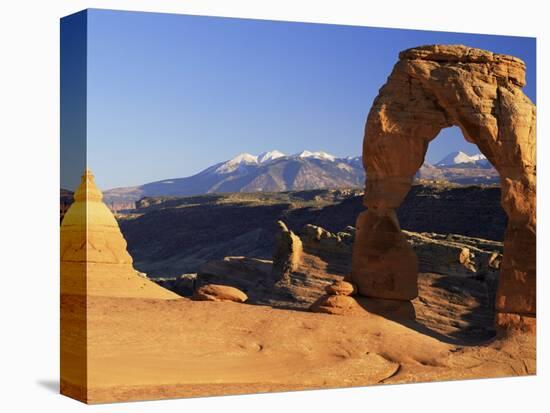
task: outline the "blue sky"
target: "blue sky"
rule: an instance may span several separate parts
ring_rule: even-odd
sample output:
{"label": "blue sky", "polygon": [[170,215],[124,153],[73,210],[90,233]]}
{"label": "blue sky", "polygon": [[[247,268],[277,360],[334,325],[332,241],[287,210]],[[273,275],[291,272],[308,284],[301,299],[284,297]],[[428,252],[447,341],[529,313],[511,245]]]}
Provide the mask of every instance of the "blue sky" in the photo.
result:
{"label": "blue sky", "polygon": [[[304,149],[326,151],[338,156],[360,155],[364,124],[373,99],[389,74],[401,50],[420,45],[437,43],[462,44],[517,56],[527,63],[527,83],[525,92],[535,103],[535,39],[527,38],[283,22],[100,10],[90,10],[88,14],[88,164],[94,172],[98,183],[103,189],[140,184],[157,180],[191,175],[217,162],[228,159],[241,152],[258,153],[274,149],[293,154]],[[433,163],[455,149],[475,154],[478,148],[465,142],[459,130],[451,127],[443,131],[430,146],[427,159]]]}

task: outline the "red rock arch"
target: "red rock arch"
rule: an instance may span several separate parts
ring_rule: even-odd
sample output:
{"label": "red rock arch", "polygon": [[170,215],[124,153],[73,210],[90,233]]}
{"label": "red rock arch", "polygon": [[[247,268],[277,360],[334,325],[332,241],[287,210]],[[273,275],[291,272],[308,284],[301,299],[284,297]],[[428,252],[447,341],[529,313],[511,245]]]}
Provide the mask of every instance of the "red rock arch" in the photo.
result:
{"label": "red rock arch", "polygon": [[499,172],[502,192],[501,203],[508,216],[504,245],[504,252],[496,303],[496,324],[501,327],[520,327],[533,330],[536,310],[536,160],[535,156],[536,134],[536,108],[522,91],[525,81],[525,64],[517,58],[459,45],[433,45],[401,51],[398,61],[384,86],[380,89],[367,118],[363,147],[363,161],[367,174],[364,203],[369,208],[358,216],[356,239],[353,252],[352,277],[362,295],[382,299],[411,300],[417,296],[417,257],[401,232],[396,211],[411,187],[414,175],[422,164],[429,144],[444,127],[459,126],[466,140],[475,144]]}

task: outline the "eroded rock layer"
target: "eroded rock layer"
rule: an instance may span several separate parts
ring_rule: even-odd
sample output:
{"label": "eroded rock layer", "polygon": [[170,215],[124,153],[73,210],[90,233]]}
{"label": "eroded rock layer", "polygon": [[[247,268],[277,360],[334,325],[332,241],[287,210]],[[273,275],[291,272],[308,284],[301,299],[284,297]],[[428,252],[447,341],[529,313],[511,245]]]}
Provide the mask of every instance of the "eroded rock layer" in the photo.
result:
{"label": "eroded rock layer", "polygon": [[[364,203],[369,208],[358,217],[352,267],[352,276],[360,294],[376,298],[410,300],[418,295],[417,284],[418,260],[402,232],[395,212],[409,191],[414,175],[423,163],[429,142],[435,138],[444,127],[458,126],[467,140],[475,144],[499,172],[502,192],[501,203],[508,217],[496,308],[498,312],[534,316],[536,312],[535,292],[536,208],[536,107],[522,92],[525,81],[525,64],[517,58],[459,45],[435,45],[415,48],[403,51],[391,74],[375,100],[367,118],[363,148],[363,161],[368,177],[366,184]],[[497,321],[509,317],[497,317]]]}

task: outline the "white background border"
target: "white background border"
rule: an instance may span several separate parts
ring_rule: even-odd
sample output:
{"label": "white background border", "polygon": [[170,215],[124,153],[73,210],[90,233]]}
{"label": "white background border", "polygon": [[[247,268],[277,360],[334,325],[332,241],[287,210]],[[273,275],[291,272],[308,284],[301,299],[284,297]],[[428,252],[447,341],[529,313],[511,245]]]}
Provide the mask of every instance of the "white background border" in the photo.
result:
{"label": "white background border", "polygon": [[[519,412],[541,411],[550,386],[547,358],[542,346],[548,346],[547,331],[542,325],[549,306],[542,298],[548,294],[548,266],[540,245],[548,245],[548,231],[543,230],[548,176],[544,161],[547,155],[548,110],[546,104],[548,69],[548,24],[544,1],[443,1],[285,1],[215,1],[121,0],[99,1],[61,0],[39,1],[5,0],[0,5],[0,114],[0,278],[1,331],[0,336],[0,409],[4,411],[117,411],[228,411],[338,411],[346,409],[369,411],[476,412],[480,411]],[[59,329],[58,271],[59,93],[59,18],[87,7],[210,15],[401,28],[531,36],[537,36],[538,184],[538,292],[539,332],[537,377],[386,386],[362,388],[118,404],[88,407],[57,394]]]}

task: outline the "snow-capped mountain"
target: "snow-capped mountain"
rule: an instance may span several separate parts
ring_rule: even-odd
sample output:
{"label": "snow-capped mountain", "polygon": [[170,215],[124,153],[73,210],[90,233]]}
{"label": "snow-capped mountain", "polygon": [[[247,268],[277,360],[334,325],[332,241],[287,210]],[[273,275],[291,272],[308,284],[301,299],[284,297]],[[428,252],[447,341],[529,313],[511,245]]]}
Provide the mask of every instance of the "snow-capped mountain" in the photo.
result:
{"label": "snow-capped mountain", "polygon": [[[134,187],[116,188],[104,192],[104,200],[111,205],[127,205],[144,197],[151,196],[186,196],[210,193],[239,192],[273,192],[295,190],[304,190],[328,188],[362,188],[366,179],[361,156],[340,158],[326,152],[305,150],[295,154],[287,155],[277,150],[257,154],[241,153],[226,161],[215,164],[192,176],[158,181]],[[425,163],[416,174],[419,179],[445,181],[465,184],[492,183],[498,182],[498,174],[482,154],[468,155],[463,152],[452,152],[435,165]]]}
{"label": "snow-capped mountain", "polygon": [[225,174],[233,172],[243,166],[250,165],[254,165],[258,164],[258,157],[247,153],[242,153],[225,162],[220,165],[216,165],[215,173],[216,172],[221,174]]}
{"label": "snow-capped mountain", "polygon": [[264,164],[279,158],[287,156],[285,154],[277,150],[273,150],[268,152],[264,152],[258,155],[254,155],[247,153],[243,153],[239,154],[233,158],[220,164],[216,165],[215,172],[222,174],[230,173],[234,171],[243,166],[255,165]]}
{"label": "snow-capped mountain", "polygon": [[242,167],[266,164],[277,159],[284,158],[318,159],[332,162],[336,161],[336,157],[326,152],[320,151],[313,152],[306,150],[293,155],[287,155],[277,150],[273,150],[268,152],[264,152],[258,155],[254,155],[247,153],[242,153],[229,160],[222,163],[216,166],[215,172],[222,174],[230,173]]}
{"label": "snow-capped mountain", "polygon": [[469,155],[461,151],[457,151],[449,154],[434,165],[437,167],[480,167],[484,168],[490,165],[488,161],[484,155],[480,153],[479,154]]}
{"label": "snow-capped mountain", "polygon": [[145,184],[137,187],[117,188],[105,191],[104,196],[107,203],[114,204],[134,201],[147,196],[183,196],[222,192],[242,192],[302,190],[328,188],[361,188],[364,184],[365,174],[360,157],[339,158],[324,151],[304,151],[288,156],[277,149],[257,155],[242,153],[226,161],[214,165],[191,177],[169,179]]}
{"label": "snow-capped mountain", "polygon": [[467,185],[478,184],[495,184],[499,182],[499,177],[498,173],[492,166],[483,154],[468,155],[461,151],[457,151],[449,154],[434,165],[427,162],[424,163],[417,173],[416,177],[423,180],[435,181],[444,181]]}
{"label": "snow-capped mountain", "polygon": [[311,158],[324,160],[331,161],[335,161],[336,157],[332,155],[322,151],[313,152],[306,150],[303,151],[295,155],[296,156],[300,158]]}
{"label": "snow-capped mountain", "polygon": [[258,163],[263,163],[271,161],[286,156],[285,154],[277,150],[273,150],[268,152],[264,152],[258,155],[257,160]]}

